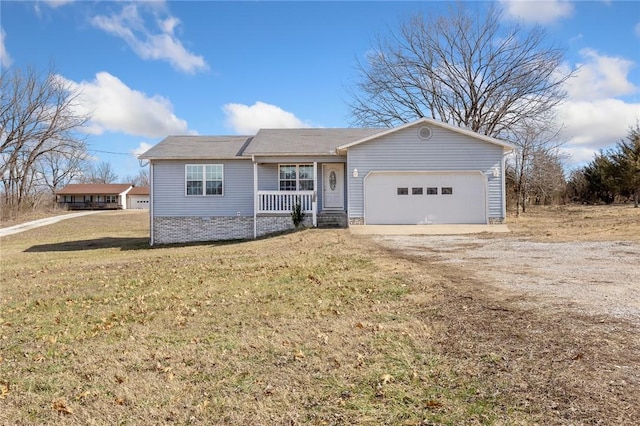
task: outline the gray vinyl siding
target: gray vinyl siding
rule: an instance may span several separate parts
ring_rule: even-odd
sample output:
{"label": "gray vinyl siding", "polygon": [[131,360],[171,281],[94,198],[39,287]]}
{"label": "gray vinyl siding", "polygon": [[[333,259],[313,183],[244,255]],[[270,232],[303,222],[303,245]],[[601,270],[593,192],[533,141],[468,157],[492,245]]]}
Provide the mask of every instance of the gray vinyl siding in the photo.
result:
{"label": "gray vinyl siding", "polygon": [[258,164],[258,190],[263,191],[275,191],[279,190],[278,165],[277,163],[269,163],[265,164]]}
{"label": "gray vinyl siding", "polygon": [[[432,137],[427,140],[420,139],[417,134],[418,129],[426,124],[419,124],[361,144],[348,148],[348,156],[346,176],[348,183],[348,195],[349,217],[354,218],[364,217],[364,177],[371,171],[481,171],[486,175],[488,183],[488,201],[489,217],[503,217],[503,201],[502,176],[494,177],[492,170],[496,166],[503,174],[502,165],[503,147],[437,127],[431,125]],[[358,178],[352,177],[354,168],[358,168]]]}
{"label": "gray vinyl siding", "polygon": [[[253,163],[249,160],[201,160],[199,161],[154,161],[153,174],[153,213],[155,217],[178,216],[201,216],[205,217],[226,216],[237,216],[239,211],[241,216],[253,216],[254,212],[253,183]],[[185,164],[223,164],[223,196],[185,196]]]}

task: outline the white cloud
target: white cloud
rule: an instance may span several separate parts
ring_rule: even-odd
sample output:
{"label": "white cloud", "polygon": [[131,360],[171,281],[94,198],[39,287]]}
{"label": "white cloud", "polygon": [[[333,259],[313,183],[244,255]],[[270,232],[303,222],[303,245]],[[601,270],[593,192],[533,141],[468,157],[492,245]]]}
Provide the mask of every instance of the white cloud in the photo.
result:
{"label": "white cloud", "polygon": [[226,116],[226,125],[234,130],[237,134],[253,134],[262,128],[307,128],[312,126],[296,117],[293,113],[286,111],[275,105],[258,101],[251,106],[242,104],[232,103],[224,105],[222,109]]}
{"label": "white cloud", "polygon": [[40,0],[33,3],[34,10],[38,16],[41,16],[42,12],[40,5],[44,3],[46,5],[51,8],[56,9],[71,3],[75,2],[77,0]]}
{"label": "white cloud", "polygon": [[153,145],[146,142],[140,142],[139,146],[131,151],[132,154],[137,157],[153,147]]}
{"label": "white cloud", "polygon": [[[563,137],[567,141],[563,152],[570,154],[569,165],[579,165],[591,161],[596,153],[601,149],[608,149],[627,136],[629,127],[635,124],[640,117],[640,104],[635,98],[632,102],[620,98],[640,92],[640,88],[629,80],[629,71],[637,64],[624,58],[604,55],[590,49],[584,49],[579,52],[584,62],[580,64],[575,76],[566,83],[568,97],[566,102],[558,107],[558,119],[563,125]],[[568,64],[563,71],[568,71]]]}
{"label": "white cloud", "polygon": [[108,16],[99,15],[92,18],[91,23],[96,27],[108,33],[123,39],[133,50],[138,55],[143,59],[168,61],[174,68],[187,73],[192,73],[207,70],[208,66],[203,57],[188,51],[175,34],[175,29],[180,25],[180,21],[177,17],[169,16],[163,19],[157,16],[158,8],[154,8],[155,23],[158,28],[154,31],[147,28],[144,19],[141,15],[137,4],[130,4],[123,7],[121,13]]}
{"label": "white cloud", "polygon": [[73,0],[43,0],[44,3],[53,8],[57,8],[71,3],[75,1]]}
{"label": "white cloud", "polygon": [[4,30],[0,27],[0,67],[8,68],[12,63],[13,61],[5,47],[5,34]]}
{"label": "white cloud", "polygon": [[627,79],[630,69],[635,65],[632,61],[619,57],[601,55],[591,49],[582,49],[580,53],[585,62],[577,64],[579,68],[575,76],[567,82],[567,90],[569,98],[576,100],[591,100],[604,99],[636,93],[640,89]]}
{"label": "white cloud", "polygon": [[177,117],[172,111],[172,106],[169,100],[160,96],[149,97],[144,93],[131,89],[116,77],[107,72],[99,72],[93,81],[83,81],[79,83],[59,77],[65,83],[72,89],[80,93],[76,107],[78,113],[91,115],[91,119],[84,131],[94,134],[101,134],[107,131],[122,132],[127,134],[152,138],[162,137],[172,134],[183,134],[189,132],[186,121]]}
{"label": "white cloud", "polygon": [[640,116],[640,103],[626,103],[618,99],[604,99],[589,102],[569,100],[558,108],[559,120],[564,126],[563,135],[567,142],[564,148],[565,152],[571,155],[568,163],[577,164],[587,162],[591,160],[597,151],[611,147],[622,139],[626,137],[629,127],[633,125]]}
{"label": "white cloud", "polygon": [[543,24],[548,24],[563,18],[569,17],[573,14],[574,8],[573,4],[565,0],[541,0],[537,1],[523,0],[499,0],[502,4],[507,16],[514,19],[519,19],[525,22]]}
{"label": "white cloud", "polygon": [[578,169],[592,161],[594,159],[595,155],[598,150],[578,146],[570,145],[566,145],[560,149],[560,154],[566,159],[565,163],[567,167],[565,168],[568,170]]}

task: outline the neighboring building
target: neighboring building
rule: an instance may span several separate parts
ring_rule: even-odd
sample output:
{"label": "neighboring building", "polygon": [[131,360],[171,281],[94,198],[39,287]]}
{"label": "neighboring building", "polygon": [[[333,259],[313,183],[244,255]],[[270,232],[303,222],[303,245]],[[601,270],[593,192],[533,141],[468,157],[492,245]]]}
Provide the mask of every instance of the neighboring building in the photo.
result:
{"label": "neighboring building", "polygon": [[57,204],[70,210],[86,210],[119,209],[127,209],[126,195],[133,188],[133,184],[69,184],[56,193]]}
{"label": "neighboring building", "polygon": [[327,224],[385,224],[502,223],[505,217],[505,155],[514,148],[508,143],[434,120],[424,118],[395,128],[301,129],[262,129],[254,136],[169,136],[139,157],[150,161],[150,186],[151,244],[252,238],[292,228],[291,211],[297,201],[306,213],[305,224],[311,226]]}
{"label": "neighboring building", "polygon": [[150,195],[150,191],[148,186],[136,186],[129,191],[126,196],[128,209],[149,209]]}

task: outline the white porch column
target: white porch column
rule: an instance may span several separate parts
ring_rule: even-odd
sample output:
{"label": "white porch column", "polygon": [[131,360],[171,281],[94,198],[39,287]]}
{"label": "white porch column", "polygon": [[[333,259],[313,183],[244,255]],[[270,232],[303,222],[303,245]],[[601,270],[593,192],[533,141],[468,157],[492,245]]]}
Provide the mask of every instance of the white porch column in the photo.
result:
{"label": "white porch column", "polygon": [[258,165],[254,158],[253,166],[254,194],[254,239],[257,238],[257,221],[258,199]]}
{"label": "white porch column", "polygon": [[149,179],[150,199],[149,206],[150,228],[150,246],[154,246],[154,166],[152,160],[149,163]]}
{"label": "white porch column", "polygon": [[315,160],[313,164],[314,172],[314,194],[312,202],[312,221],[313,227],[317,227],[317,203],[318,195],[317,197],[318,191],[318,181],[317,177],[318,171],[317,163]]}

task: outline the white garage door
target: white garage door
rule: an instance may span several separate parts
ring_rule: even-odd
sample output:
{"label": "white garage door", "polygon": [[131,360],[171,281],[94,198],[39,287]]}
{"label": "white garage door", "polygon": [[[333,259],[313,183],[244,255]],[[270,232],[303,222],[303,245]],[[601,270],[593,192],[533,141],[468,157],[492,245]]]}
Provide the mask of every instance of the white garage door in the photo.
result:
{"label": "white garage door", "polygon": [[487,224],[487,188],[485,176],[479,172],[372,172],[365,178],[365,224]]}

